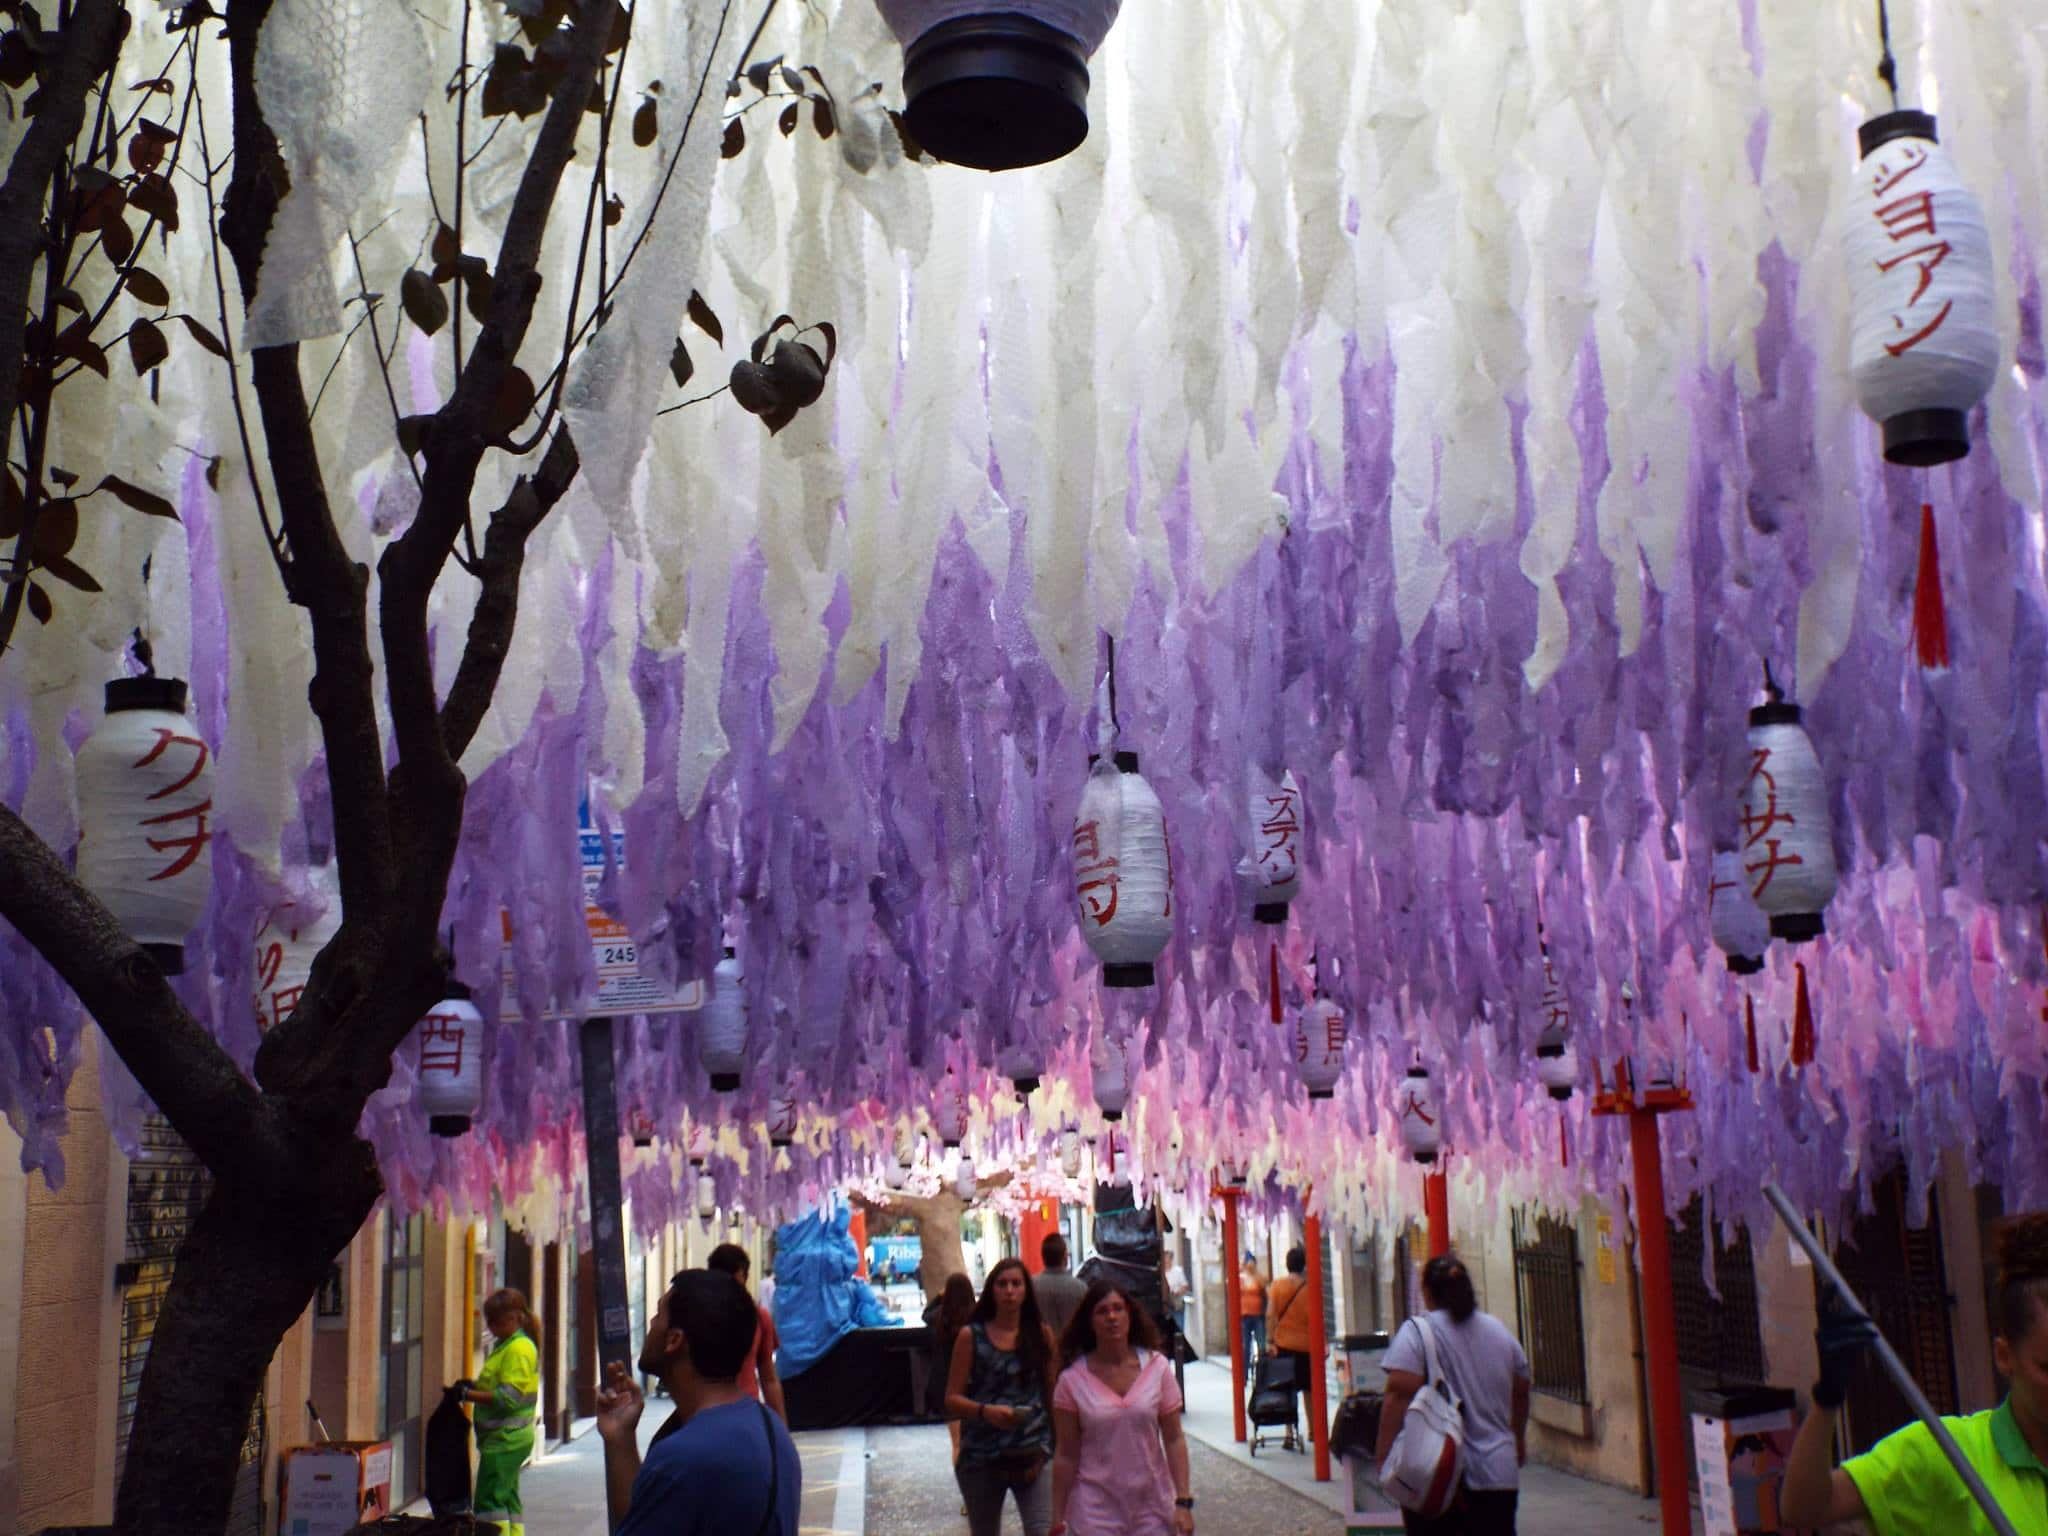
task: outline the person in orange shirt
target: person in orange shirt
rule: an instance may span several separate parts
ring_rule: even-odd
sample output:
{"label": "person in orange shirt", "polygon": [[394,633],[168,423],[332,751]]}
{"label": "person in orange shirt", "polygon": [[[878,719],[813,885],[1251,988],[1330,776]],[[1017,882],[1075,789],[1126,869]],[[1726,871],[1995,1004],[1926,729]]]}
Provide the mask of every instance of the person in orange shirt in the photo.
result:
{"label": "person in orange shirt", "polygon": [[1288,1273],[1273,1280],[1267,1296],[1267,1326],[1271,1350],[1295,1360],[1295,1385],[1297,1393],[1307,1391],[1311,1370],[1321,1368],[1321,1361],[1310,1359],[1314,1345],[1312,1328],[1314,1300],[1306,1294],[1306,1252],[1297,1244],[1288,1251],[1285,1261]]}
{"label": "person in orange shirt", "polygon": [[1240,1322],[1244,1368],[1248,1380],[1252,1377],[1258,1356],[1264,1352],[1266,1345],[1266,1281],[1253,1252],[1247,1249],[1243,1255],[1239,1278],[1240,1300]]}

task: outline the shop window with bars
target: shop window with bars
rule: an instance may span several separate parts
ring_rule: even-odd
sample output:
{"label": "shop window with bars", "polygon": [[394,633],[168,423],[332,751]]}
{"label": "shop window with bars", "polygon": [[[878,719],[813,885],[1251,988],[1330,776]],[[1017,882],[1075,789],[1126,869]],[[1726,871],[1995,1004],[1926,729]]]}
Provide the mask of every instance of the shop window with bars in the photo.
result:
{"label": "shop window with bars", "polygon": [[1723,1245],[1718,1223],[1710,1230],[1697,1196],[1678,1219],[1667,1223],[1671,1254],[1674,1308],[1681,1374],[1694,1384],[1719,1386],[1764,1384],[1766,1379],[1753,1256],[1747,1227],[1734,1226],[1731,1240]]}
{"label": "shop window with bars", "polygon": [[1575,1228],[1567,1221],[1517,1210],[1511,1217],[1518,1326],[1530,1363],[1534,1391],[1575,1404],[1586,1404],[1588,1393],[1579,1261]]}

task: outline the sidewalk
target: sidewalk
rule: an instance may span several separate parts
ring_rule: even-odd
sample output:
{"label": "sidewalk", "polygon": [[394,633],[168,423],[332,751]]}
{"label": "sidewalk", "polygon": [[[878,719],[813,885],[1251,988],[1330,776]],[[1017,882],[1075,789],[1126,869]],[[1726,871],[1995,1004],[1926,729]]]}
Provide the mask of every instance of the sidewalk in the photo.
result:
{"label": "sidewalk", "polygon": [[[1643,1536],[1658,1529],[1657,1503],[1630,1492],[1533,1463],[1524,1469],[1517,1525],[1528,1536]],[[1228,1365],[1204,1361],[1186,1367],[1186,1431],[1190,1437],[1339,1514],[1343,1512],[1346,1486],[1343,1466],[1333,1463],[1331,1482],[1315,1482],[1313,1455],[1283,1451],[1270,1439],[1255,1458],[1234,1439]]]}
{"label": "sidewalk", "polygon": [[[594,1428],[541,1457],[522,1477],[527,1536],[607,1536],[602,1443]],[[862,1536],[865,1520],[866,1484],[866,1436],[864,1430],[803,1432],[794,1436],[804,1470],[804,1488],[798,1527],[804,1536]],[[639,1428],[643,1451],[670,1408],[665,1398],[650,1403]]]}

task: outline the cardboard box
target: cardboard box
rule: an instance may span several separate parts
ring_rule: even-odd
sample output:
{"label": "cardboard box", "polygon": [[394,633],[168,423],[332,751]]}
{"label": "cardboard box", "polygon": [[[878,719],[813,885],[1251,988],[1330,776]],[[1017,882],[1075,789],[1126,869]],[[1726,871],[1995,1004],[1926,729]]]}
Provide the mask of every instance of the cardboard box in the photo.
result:
{"label": "cardboard box", "polygon": [[287,1449],[281,1476],[283,1488],[280,1536],[342,1536],[364,1522],[389,1514],[393,1457],[389,1441],[371,1442],[330,1442]]}

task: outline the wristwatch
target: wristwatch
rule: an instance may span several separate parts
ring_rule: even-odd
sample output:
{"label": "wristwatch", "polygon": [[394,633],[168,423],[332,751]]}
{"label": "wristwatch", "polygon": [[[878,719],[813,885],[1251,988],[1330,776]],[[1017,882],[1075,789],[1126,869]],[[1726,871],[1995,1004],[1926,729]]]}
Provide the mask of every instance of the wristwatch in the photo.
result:
{"label": "wristwatch", "polygon": [[1193,1497],[1180,1497],[1175,1499],[1175,1505],[1177,1509],[1193,1510],[1196,1502]]}

